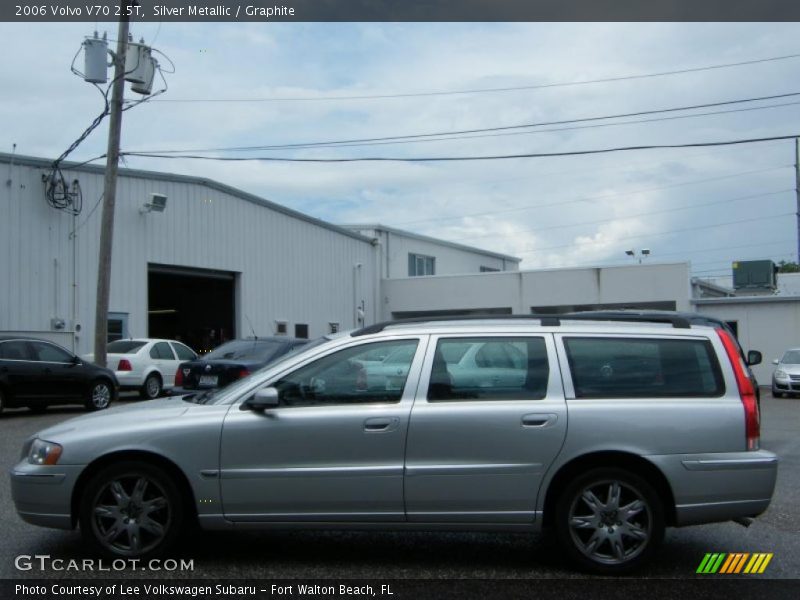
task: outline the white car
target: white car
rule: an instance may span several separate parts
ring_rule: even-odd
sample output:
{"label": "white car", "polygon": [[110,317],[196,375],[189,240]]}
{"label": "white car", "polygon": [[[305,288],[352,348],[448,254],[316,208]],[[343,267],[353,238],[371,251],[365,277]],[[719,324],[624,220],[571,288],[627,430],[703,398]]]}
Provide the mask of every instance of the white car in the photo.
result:
{"label": "white car", "polygon": [[[170,340],[141,338],[117,340],[108,344],[107,351],[107,367],[114,371],[120,385],[120,390],[138,390],[143,398],[152,399],[159,397],[164,391],[173,388],[176,371],[182,362],[196,360],[197,354],[181,342]],[[84,360],[93,362],[94,354],[83,355]]]}

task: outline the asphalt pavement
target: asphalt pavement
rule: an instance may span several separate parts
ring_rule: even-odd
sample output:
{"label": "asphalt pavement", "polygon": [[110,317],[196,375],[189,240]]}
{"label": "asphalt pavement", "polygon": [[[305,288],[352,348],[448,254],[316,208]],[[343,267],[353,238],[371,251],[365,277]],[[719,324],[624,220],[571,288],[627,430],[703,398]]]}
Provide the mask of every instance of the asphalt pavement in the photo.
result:
{"label": "asphalt pavement", "polygon": [[[193,561],[192,572],[129,569],[113,573],[114,578],[198,578],[343,579],[450,578],[455,579],[534,578],[582,578],[587,576],[571,570],[540,536],[526,534],[298,531],[294,532],[249,532],[201,533],[183,541],[169,557]],[[800,423],[800,399],[774,399],[764,390],[762,394],[762,447],[777,453],[781,460],[775,496],[769,510],[747,529],[732,522],[668,530],[659,557],[637,575],[646,578],[692,578],[706,552],[769,552],[775,554],[765,573],[758,578],[800,578]],[[19,570],[15,565],[19,556],[49,555],[51,559],[81,560],[87,557],[78,532],[45,529],[26,524],[14,513],[7,474],[0,477],[0,578],[67,578],[108,577],[108,573],[46,569]],[[61,407],[36,415],[24,409],[7,411],[0,415],[0,457],[5,474],[17,462],[23,440],[37,431],[84,412],[79,408]]]}

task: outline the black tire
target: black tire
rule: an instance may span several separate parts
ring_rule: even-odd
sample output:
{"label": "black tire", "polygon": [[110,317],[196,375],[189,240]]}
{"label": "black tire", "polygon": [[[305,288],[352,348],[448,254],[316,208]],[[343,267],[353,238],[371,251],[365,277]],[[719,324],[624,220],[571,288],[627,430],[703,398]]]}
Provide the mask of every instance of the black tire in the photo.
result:
{"label": "black tire", "polygon": [[140,398],[151,400],[160,397],[163,391],[163,386],[161,378],[158,373],[152,373],[147,376],[140,391]]}
{"label": "black tire", "polygon": [[115,558],[147,558],[160,555],[174,544],[181,533],[185,519],[184,503],[179,489],[170,474],[158,467],[145,462],[125,461],[107,467],[95,474],[87,484],[81,497],[79,511],[79,519],[82,536],[93,551],[102,555]]}
{"label": "black tire", "polygon": [[108,408],[113,398],[113,388],[110,382],[104,379],[100,379],[92,382],[89,388],[85,402],[86,409],[90,411],[95,411]]}
{"label": "black tire", "polygon": [[582,474],[569,483],[559,496],[556,507],[555,533],[561,547],[575,564],[586,571],[607,575],[621,575],[635,570],[651,560],[663,539],[665,525],[663,504],[652,486],[638,474],[620,468],[596,468]]}

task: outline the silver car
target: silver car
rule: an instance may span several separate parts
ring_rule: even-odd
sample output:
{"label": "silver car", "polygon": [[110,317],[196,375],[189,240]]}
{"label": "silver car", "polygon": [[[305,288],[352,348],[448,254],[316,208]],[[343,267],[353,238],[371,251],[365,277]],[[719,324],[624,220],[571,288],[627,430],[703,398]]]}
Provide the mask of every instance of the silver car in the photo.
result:
{"label": "silver car", "polygon": [[794,348],[786,351],[780,360],[776,359],[772,361],[776,367],[772,377],[772,395],[779,398],[787,395],[800,394],[800,348]]}
{"label": "silver car", "polygon": [[[611,574],[629,572],[652,558],[667,527],[752,518],[768,508],[776,480],[777,456],[759,448],[759,416],[754,390],[732,337],[726,331],[690,324],[683,319],[592,319],[525,318],[384,323],[320,340],[226,388],[191,396],[138,404],[66,421],[31,437],[11,475],[14,502],[22,519],[37,525],[68,529],[77,526],[98,551],[117,557],[141,557],[165,551],[190,521],[206,529],[279,528],[535,531],[552,530],[567,556],[581,568]],[[368,376],[365,365],[370,356],[406,355],[400,386]],[[469,363],[490,375],[467,377],[463,350],[480,344],[481,354]]]}

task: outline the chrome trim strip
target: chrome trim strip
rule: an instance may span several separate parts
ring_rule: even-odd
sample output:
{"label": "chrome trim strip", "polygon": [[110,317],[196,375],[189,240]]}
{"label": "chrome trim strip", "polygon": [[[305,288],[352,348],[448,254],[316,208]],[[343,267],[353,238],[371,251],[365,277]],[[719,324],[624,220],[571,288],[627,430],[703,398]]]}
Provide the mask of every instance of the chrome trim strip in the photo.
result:
{"label": "chrome trim strip", "polygon": [[245,479],[265,477],[329,477],[352,476],[403,476],[403,465],[375,465],[377,466],[339,467],[308,467],[274,468],[234,469],[226,469],[221,471],[221,479]]}
{"label": "chrome trim strip", "polygon": [[685,468],[690,471],[704,471],[737,470],[770,469],[775,467],[778,463],[777,457],[767,457],[765,458],[729,459],[713,459],[683,460],[682,463]]}
{"label": "chrome trim strip", "polygon": [[543,465],[540,463],[514,463],[510,464],[463,464],[441,465],[416,465],[406,466],[406,476],[426,476],[449,475],[460,475],[467,474],[471,475],[486,474],[508,474],[519,473],[534,474],[543,472]]}
{"label": "chrome trim strip", "polygon": [[10,474],[11,478],[20,482],[29,483],[57,484],[62,483],[66,476],[64,473],[38,473],[28,472],[12,471]]}
{"label": "chrome trim strip", "polygon": [[740,500],[701,503],[689,504],[676,504],[676,509],[708,508],[719,506],[733,506],[743,504],[761,503],[764,502],[769,503],[772,498],[758,498],[754,499]]}

